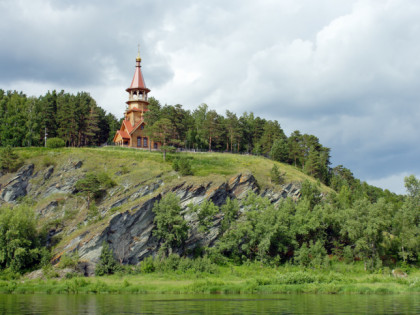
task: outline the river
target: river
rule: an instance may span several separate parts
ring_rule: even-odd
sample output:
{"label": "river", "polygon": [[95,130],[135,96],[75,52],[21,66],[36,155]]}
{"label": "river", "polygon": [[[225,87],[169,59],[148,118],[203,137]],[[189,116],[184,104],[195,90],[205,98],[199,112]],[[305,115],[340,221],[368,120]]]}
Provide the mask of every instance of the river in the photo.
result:
{"label": "river", "polygon": [[2,294],[0,298],[0,314],[420,314],[420,295],[313,295],[309,294],[301,295],[148,295],[110,295],[106,294],[96,295],[57,295],[35,294],[22,295],[14,294]]}

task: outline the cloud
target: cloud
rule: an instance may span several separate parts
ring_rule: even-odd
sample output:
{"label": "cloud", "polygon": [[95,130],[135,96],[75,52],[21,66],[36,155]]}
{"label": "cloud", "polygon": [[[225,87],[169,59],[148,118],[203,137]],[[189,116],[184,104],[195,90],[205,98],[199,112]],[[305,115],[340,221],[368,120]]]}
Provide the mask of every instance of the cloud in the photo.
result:
{"label": "cloud", "polygon": [[258,2],[246,0],[199,2],[190,0],[170,1],[72,1],[0,1],[0,86],[41,95],[47,89],[86,90],[107,110],[120,117],[125,107],[125,88],[131,83],[137,46],[140,41],[144,76],[152,95],[165,104],[183,104],[189,110],[204,102],[221,113],[228,109],[240,115],[245,111],[270,119],[277,119],[288,134],[296,129],[318,136],[324,145],[332,148],[333,164],[345,164],[360,179],[373,181],[403,174],[419,174],[420,134],[416,129],[419,120],[420,80],[420,3],[407,0],[320,0],[263,0]]}

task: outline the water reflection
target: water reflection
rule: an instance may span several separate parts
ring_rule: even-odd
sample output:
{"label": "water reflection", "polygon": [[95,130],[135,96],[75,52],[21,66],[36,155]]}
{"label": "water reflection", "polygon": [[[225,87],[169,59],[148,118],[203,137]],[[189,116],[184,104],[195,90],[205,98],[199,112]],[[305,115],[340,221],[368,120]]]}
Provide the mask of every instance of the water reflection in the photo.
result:
{"label": "water reflection", "polygon": [[416,295],[282,295],[107,295],[0,295],[0,314],[420,314],[420,298]]}

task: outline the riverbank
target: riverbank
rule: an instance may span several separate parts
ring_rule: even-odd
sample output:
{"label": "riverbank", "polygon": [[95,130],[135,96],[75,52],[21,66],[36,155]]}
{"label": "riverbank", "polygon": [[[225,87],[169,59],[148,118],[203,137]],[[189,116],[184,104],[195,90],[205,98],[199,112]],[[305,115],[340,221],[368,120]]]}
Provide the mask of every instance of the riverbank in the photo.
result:
{"label": "riverbank", "polygon": [[360,265],[337,264],[326,270],[303,269],[296,266],[263,267],[259,264],[239,266],[217,266],[213,273],[188,270],[184,272],[172,271],[135,274],[118,273],[114,275],[99,277],[79,277],[56,279],[27,279],[23,278],[15,280],[0,281],[0,293],[32,294],[36,293],[57,294],[73,294],[86,293],[97,294],[101,293],[124,294],[249,294],[284,294],[307,293],[330,294],[398,294],[405,293],[420,294],[420,269],[412,269],[406,278],[395,278],[390,274],[390,270],[386,268],[375,273],[365,272]]}

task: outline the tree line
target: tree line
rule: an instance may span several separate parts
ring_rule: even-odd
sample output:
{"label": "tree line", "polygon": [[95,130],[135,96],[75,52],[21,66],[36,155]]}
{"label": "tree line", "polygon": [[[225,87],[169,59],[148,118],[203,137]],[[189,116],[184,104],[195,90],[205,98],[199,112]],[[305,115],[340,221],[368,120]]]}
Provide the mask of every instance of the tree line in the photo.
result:
{"label": "tree line", "polygon": [[14,147],[29,146],[43,146],[46,133],[48,138],[58,137],[64,140],[67,146],[80,146],[99,145],[111,141],[114,134],[119,127],[119,122],[114,115],[105,112],[87,92],[79,92],[75,95],[62,91],[50,91],[39,97],[28,97],[21,92],[13,91],[5,91],[0,89],[0,146],[10,146]]}
{"label": "tree line", "polygon": [[150,98],[149,111],[145,114],[146,132],[154,141],[158,141],[165,145],[171,145],[188,149],[229,152],[234,153],[244,153],[267,156],[277,161],[291,164],[302,169],[306,173],[327,184],[331,177],[330,166],[330,149],[322,145],[316,135],[304,134],[297,130],[287,137],[277,120],[267,120],[246,112],[239,117],[228,109],[223,117],[214,110],[210,110],[206,104],[202,104],[192,111],[183,109],[182,105],[161,105],[157,99]]}
{"label": "tree line", "polygon": [[[184,109],[180,104],[162,106],[157,99],[150,97],[149,111],[145,113],[146,132],[151,139],[163,143],[163,148],[174,147],[179,148],[248,154],[263,155],[277,161],[293,165],[337,191],[346,183],[354,193],[356,191],[377,197],[384,192],[379,188],[370,186],[355,179],[350,170],[341,165],[330,168],[330,149],[322,145],[316,135],[302,134],[298,129],[287,137],[277,120],[267,120],[246,112],[239,116],[228,110],[223,116],[204,104],[192,111]],[[121,126],[121,120],[103,110],[87,92],[80,92],[76,94],[53,91],[39,97],[28,97],[21,92],[0,90],[0,146],[6,147],[33,146],[43,146],[45,134],[50,138],[58,137],[65,141],[66,146],[96,146],[106,143],[111,144],[116,131]]]}

